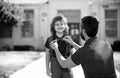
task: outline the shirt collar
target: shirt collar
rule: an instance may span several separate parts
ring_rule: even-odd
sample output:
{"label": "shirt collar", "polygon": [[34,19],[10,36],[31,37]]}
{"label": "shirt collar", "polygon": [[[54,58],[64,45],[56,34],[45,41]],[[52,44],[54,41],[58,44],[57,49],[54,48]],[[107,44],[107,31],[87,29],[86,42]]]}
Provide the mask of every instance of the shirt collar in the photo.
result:
{"label": "shirt collar", "polygon": [[85,45],[88,45],[97,39],[97,37],[93,37],[89,38],[86,42]]}
{"label": "shirt collar", "polygon": [[55,38],[60,39],[64,38],[66,36],[64,35],[61,37],[57,37],[59,36],[55,35]]}

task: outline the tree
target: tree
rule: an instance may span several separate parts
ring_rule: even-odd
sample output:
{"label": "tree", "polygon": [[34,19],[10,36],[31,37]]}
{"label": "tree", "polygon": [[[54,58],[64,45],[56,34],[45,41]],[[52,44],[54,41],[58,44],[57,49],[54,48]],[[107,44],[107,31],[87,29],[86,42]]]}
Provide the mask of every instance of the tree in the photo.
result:
{"label": "tree", "polygon": [[15,26],[19,23],[22,23],[22,20],[21,20],[24,14],[20,7],[16,6],[18,5],[8,3],[3,1],[3,0],[0,2],[0,27],[3,26],[7,27],[11,27]]}

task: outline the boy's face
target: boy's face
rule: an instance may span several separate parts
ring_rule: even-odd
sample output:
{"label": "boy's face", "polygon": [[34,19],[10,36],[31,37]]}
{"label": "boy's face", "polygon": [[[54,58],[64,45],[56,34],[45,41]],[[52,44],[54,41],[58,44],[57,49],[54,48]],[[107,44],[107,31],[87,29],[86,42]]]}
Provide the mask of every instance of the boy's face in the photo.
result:
{"label": "boy's face", "polygon": [[65,25],[64,21],[60,20],[62,21],[56,21],[55,24],[55,31],[58,32],[63,32],[65,29]]}

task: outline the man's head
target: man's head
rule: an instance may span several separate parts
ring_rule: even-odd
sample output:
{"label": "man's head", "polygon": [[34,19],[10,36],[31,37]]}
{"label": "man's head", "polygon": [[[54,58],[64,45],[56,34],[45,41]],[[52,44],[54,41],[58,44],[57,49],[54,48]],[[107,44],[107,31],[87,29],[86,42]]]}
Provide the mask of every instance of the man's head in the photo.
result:
{"label": "man's head", "polygon": [[85,37],[84,33],[87,33],[85,34],[89,37],[95,37],[97,35],[98,29],[98,25],[99,23],[96,18],[95,18],[91,16],[86,16],[82,18],[81,23],[82,33],[81,31],[81,36],[85,41]]}

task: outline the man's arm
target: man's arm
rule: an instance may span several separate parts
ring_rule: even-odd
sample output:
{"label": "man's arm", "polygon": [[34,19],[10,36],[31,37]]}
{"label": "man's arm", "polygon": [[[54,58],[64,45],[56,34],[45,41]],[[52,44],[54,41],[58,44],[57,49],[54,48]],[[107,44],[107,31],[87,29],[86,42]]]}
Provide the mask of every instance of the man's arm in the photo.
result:
{"label": "man's arm", "polygon": [[58,61],[60,65],[64,68],[69,68],[77,66],[76,65],[72,60],[70,55],[67,59],[63,57],[58,48],[57,40],[55,40],[50,43],[51,48],[55,50],[55,53]]}
{"label": "man's arm", "polygon": [[83,46],[81,46],[79,45],[74,42],[70,44],[76,49],[74,50],[77,50]]}
{"label": "man's arm", "polygon": [[69,43],[77,50],[82,47],[83,46],[81,46],[74,42],[70,36],[65,36],[63,40],[67,41]]}

